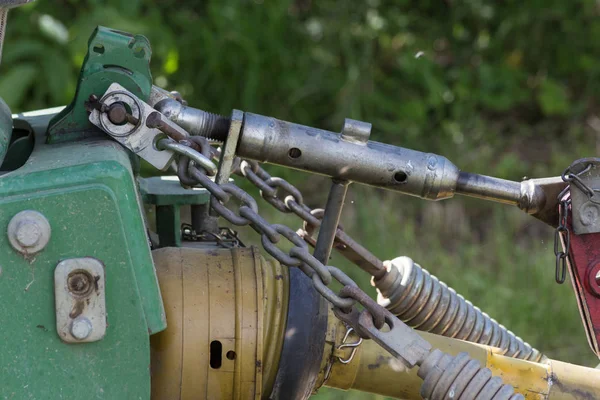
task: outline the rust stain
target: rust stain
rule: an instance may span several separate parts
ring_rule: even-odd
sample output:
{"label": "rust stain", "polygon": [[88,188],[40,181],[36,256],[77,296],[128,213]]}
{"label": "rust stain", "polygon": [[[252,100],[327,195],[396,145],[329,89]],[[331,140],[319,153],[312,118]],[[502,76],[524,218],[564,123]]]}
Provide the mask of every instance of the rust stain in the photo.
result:
{"label": "rust stain", "polygon": [[70,318],[73,319],[81,315],[85,307],[85,305],[84,301],[78,300],[77,300],[74,305],[72,310],[69,315]]}

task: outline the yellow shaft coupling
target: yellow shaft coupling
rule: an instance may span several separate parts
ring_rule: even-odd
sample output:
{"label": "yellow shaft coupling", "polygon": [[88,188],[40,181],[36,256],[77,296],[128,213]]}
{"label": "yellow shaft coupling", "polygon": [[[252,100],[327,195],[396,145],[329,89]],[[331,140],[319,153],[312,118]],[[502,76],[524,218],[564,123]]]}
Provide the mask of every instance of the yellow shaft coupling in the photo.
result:
{"label": "yellow shaft coupling", "polygon": [[[512,385],[516,392],[523,394],[526,399],[545,400],[590,399],[600,399],[600,370],[593,369],[553,360],[543,363],[532,362],[501,355],[499,349],[423,332],[419,332],[432,346],[452,355],[465,352],[491,370],[494,376],[500,376],[506,384]],[[405,400],[422,399],[420,392],[423,380],[417,376],[418,368],[406,370],[384,350],[371,340],[363,341],[359,347],[348,346],[349,343],[356,343],[358,339],[354,332],[347,336],[347,327],[330,318],[331,323],[337,325],[328,331],[335,334],[335,345],[331,346],[330,358],[324,367],[322,381],[326,378],[324,385],[345,390],[351,389],[379,394]],[[346,361],[351,357],[351,361],[346,363],[340,361]]]}

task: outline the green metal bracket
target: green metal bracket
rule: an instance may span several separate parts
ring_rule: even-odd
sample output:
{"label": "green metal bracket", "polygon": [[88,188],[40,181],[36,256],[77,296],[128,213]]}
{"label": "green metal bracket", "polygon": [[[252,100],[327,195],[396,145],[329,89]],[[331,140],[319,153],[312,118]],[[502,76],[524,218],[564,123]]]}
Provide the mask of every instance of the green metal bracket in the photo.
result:
{"label": "green metal bracket", "polygon": [[84,104],[92,94],[101,97],[112,83],[117,82],[142,100],[147,101],[150,95],[152,80],[149,64],[151,56],[151,48],[149,42],[144,36],[130,34],[98,26],[88,41],[88,52],[83,64],[75,96],[73,102],[67,107],[50,122],[47,134],[47,143],[54,143],[105,135],[88,121],[88,114]]}
{"label": "green metal bracket", "polygon": [[172,246],[180,247],[182,243],[181,240],[181,229],[180,206],[206,204],[210,202],[210,194],[206,189],[202,188],[185,189],[181,186],[176,176],[162,176],[161,177],[139,178],[139,189],[145,204],[151,204],[156,206],[156,230],[158,233],[161,247]]}

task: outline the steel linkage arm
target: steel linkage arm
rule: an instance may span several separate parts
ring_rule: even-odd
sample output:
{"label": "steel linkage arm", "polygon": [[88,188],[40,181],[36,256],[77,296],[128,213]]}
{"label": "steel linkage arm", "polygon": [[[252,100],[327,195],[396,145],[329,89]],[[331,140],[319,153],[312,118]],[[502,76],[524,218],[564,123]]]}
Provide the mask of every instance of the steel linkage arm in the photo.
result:
{"label": "steel linkage arm", "polygon": [[[350,181],[383,188],[431,200],[447,199],[459,194],[517,206],[524,211],[552,226],[557,225],[556,196],[566,186],[560,177],[526,180],[518,182],[461,171],[445,157],[367,140],[370,134],[370,124],[347,119],[340,134],[252,113],[244,113],[243,124],[235,153],[240,157],[266,163],[270,163],[332,177],[339,180]],[[183,105],[174,99],[163,98],[155,103],[155,107],[181,126],[194,134],[224,141],[227,133],[225,118]]]}

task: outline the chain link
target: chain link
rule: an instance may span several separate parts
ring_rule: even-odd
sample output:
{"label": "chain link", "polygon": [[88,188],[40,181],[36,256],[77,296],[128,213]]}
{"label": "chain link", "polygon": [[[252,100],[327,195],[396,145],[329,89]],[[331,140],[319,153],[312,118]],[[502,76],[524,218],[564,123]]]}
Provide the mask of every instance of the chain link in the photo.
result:
{"label": "chain link", "polygon": [[[354,281],[338,268],[324,264],[310,253],[306,241],[296,232],[285,225],[270,223],[259,214],[256,202],[252,196],[233,183],[217,184],[207,176],[204,170],[198,167],[185,156],[181,156],[178,162],[178,176],[183,184],[189,186],[201,185],[211,193],[210,204],[217,214],[236,226],[250,226],[261,235],[261,243],[265,251],[281,263],[289,267],[297,267],[310,278],[316,291],[339,311],[348,314],[358,312],[355,308],[357,302],[365,308],[363,312],[373,318],[373,325],[380,329],[384,326],[385,309],[372,300]],[[320,221],[304,203],[300,191],[284,179],[272,177],[253,161],[242,161],[238,171],[257,187],[266,201],[280,211],[288,213],[294,212],[310,224],[318,226]],[[337,294],[330,286],[335,279],[343,287]],[[292,247],[286,252],[279,246],[284,238]],[[231,206],[231,200],[237,200],[241,205]],[[282,201],[278,192],[282,192],[286,197]],[[363,331],[361,337],[368,337]]]}
{"label": "chain link", "polygon": [[[580,176],[585,173],[590,171],[593,165],[589,163],[584,169],[577,173],[573,173],[570,166],[565,170],[561,176],[562,180],[568,184],[558,195],[559,207],[559,222],[554,234],[555,273],[555,279],[558,284],[563,284],[566,278],[567,264],[569,256],[570,240],[570,231],[568,225],[568,216],[571,204],[570,196],[567,196],[570,190],[571,185],[574,185],[590,198],[594,196],[595,191],[583,182]],[[561,236],[563,240],[561,247]]]}
{"label": "chain link", "polygon": [[[555,279],[558,284],[562,284],[566,280],[567,260],[569,255],[570,237],[570,232],[567,225],[568,211],[570,204],[570,199],[563,199],[560,200],[559,207],[559,224],[555,231],[554,242],[554,251],[556,263],[555,268]],[[561,234],[564,239],[564,243],[562,246],[562,251],[560,246],[561,240]]]}
{"label": "chain link", "polygon": [[[239,162],[239,169],[234,172],[247,178],[249,182],[259,189],[262,198],[282,213],[293,213],[303,221],[303,228],[298,230],[298,234],[308,243],[314,247],[316,242],[312,235],[320,227],[324,212],[324,209],[312,209],[305,205],[300,191],[284,179],[271,177],[256,161],[243,160]],[[342,227],[338,225],[334,247],[345,257],[364,271],[378,279],[385,275],[386,271],[383,262],[343,231]]]}

